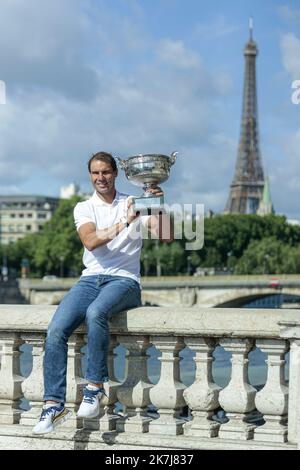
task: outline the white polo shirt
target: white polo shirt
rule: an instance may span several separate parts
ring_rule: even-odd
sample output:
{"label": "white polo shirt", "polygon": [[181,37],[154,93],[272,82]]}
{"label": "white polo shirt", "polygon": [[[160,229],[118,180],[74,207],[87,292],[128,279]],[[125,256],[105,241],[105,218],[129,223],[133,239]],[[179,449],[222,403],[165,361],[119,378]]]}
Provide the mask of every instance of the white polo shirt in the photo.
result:
{"label": "white polo shirt", "polygon": [[[82,271],[82,276],[105,274],[128,277],[140,282],[140,256],[142,244],[141,231],[141,222],[139,218],[124,229],[114,238],[110,242],[91,251],[87,250],[84,246],[83,263],[86,268]],[[110,204],[104,201],[94,192],[93,196],[88,200],[77,203],[74,209],[74,219],[77,231],[84,224],[90,222],[94,223],[98,229],[107,228],[119,222],[122,216],[126,216],[127,212],[127,203],[128,195],[117,191],[114,201]]]}

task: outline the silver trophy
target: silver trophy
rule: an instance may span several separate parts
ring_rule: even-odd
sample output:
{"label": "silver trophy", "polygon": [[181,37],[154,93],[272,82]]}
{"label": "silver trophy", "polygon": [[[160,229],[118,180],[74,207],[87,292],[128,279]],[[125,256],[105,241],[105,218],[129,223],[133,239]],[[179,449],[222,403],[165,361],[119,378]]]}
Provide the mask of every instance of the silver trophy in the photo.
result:
{"label": "silver trophy", "polygon": [[178,152],[173,152],[170,156],[159,154],[148,154],[132,156],[125,161],[118,157],[115,157],[119,165],[125,172],[127,179],[135,185],[143,187],[144,193],[139,197],[135,197],[134,200],[135,211],[141,213],[141,215],[149,214],[156,214],[164,211],[164,196],[155,196],[146,190],[150,188],[157,188],[157,186],[167,180],[169,176],[171,166],[175,163]]}

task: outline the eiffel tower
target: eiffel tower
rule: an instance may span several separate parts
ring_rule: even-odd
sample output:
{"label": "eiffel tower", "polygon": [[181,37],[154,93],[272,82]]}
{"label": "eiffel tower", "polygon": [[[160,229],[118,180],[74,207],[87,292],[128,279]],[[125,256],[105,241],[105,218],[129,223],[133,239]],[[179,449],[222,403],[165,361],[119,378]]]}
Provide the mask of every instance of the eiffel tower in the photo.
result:
{"label": "eiffel tower", "polygon": [[245,65],[242,117],[240,137],[238,153],[233,181],[230,187],[230,192],[224,213],[256,214],[263,196],[264,182],[264,175],[259,147],[256,82],[256,58],[258,51],[256,44],[253,40],[253,27],[252,18],[249,18],[249,25],[250,37],[244,49]]}

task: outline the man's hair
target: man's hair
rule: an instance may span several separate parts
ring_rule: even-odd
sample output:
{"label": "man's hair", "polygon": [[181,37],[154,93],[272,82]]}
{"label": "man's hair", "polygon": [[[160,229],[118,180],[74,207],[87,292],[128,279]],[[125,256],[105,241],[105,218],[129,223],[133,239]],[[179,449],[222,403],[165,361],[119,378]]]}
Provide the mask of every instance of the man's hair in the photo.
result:
{"label": "man's hair", "polygon": [[91,156],[88,162],[88,169],[90,173],[91,171],[91,164],[93,160],[100,161],[102,161],[110,164],[113,170],[113,171],[117,171],[117,166],[116,162],[114,158],[110,153],[104,152],[97,152]]}

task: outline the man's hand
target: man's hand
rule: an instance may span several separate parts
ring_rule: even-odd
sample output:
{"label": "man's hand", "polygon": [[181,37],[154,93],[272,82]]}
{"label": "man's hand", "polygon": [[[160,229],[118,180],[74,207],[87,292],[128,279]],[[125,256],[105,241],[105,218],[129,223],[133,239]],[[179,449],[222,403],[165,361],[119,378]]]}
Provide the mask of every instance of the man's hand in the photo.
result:
{"label": "man's hand", "polygon": [[158,186],[155,188],[147,188],[145,192],[148,192],[154,195],[155,196],[162,196],[163,194],[163,193],[162,189]]}
{"label": "man's hand", "polygon": [[130,224],[140,216],[140,212],[135,212],[134,207],[134,201],[132,197],[129,197],[127,203],[127,223]]}
{"label": "man's hand", "polygon": [[[174,229],[173,222],[169,214],[163,214],[156,215],[151,215],[148,219],[147,223],[148,229],[154,236],[159,238],[162,241],[168,243],[172,242],[174,237]],[[150,192],[154,196],[163,196],[163,190],[158,186],[155,188],[150,188],[145,191]]]}

